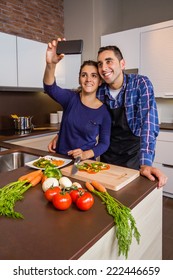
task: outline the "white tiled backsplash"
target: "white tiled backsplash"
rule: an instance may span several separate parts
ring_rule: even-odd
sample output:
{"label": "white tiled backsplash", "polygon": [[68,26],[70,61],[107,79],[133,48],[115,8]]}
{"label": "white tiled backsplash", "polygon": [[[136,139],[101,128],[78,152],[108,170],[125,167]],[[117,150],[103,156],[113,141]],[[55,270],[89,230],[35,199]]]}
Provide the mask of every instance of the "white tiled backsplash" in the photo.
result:
{"label": "white tiled backsplash", "polygon": [[159,122],[162,123],[173,123],[173,99],[157,98],[156,99],[157,105],[159,117]]}

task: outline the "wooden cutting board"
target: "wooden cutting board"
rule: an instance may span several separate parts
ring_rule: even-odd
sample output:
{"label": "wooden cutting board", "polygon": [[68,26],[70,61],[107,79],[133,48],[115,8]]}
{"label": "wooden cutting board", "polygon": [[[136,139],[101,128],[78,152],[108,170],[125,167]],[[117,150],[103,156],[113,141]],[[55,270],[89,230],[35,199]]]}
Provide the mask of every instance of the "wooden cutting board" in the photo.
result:
{"label": "wooden cutting board", "polygon": [[[67,166],[61,169],[63,175],[68,177],[69,176],[72,178],[81,180],[82,181],[87,182],[85,181],[91,182],[92,180],[96,180],[102,184],[107,188],[112,190],[117,191],[124,187],[129,183],[139,176],[139,171],[137,170],[122,167],[110,164],[110,169],[102,171],[99,172],[95,174],[90,174],[86,172],[80,171],[79,171],[74,175],[71,174],[72,169],[73,165]],[[82,164],[85,162],[90,163],[95,161],[90,160],[87,160],[80,163]]]}

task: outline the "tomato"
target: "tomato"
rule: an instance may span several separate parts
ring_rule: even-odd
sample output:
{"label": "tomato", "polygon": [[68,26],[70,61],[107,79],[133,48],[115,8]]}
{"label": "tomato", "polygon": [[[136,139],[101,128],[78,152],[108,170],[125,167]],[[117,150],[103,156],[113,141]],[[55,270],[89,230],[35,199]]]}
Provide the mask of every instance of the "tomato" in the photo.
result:
{"label": "tomato", "polygon": [[81,210],[85,211],[90,209],[92,207],[94,203],[94,199],[93,195],[89,192],[86,191],[86,192],[80,195],[78,199],[77,197],[76,204],[76,206]]}
{"label": "tomato", "polygon": [[83,193],[85,192],[85,190],[81,188],[77,188],[79,189],[75,189],[70,191],[70,195],[71,197],[73,202],[76,202],[77,198]]}
{"label": "tomato", "polygon": [[56,187],[52,187],[46,190],[44,194],[46,199],[49,201],[52,201],[54,195],[55,195],[61,191],[61,190],[58,186]]}
{"label": "tomato", "polygon": [[60,192],[58,193],[53,196],[52,202],[55,208],[60,210],[64,210],[68,209],[71,205],[72,203],[72,199],[69,193],[65,192]]}

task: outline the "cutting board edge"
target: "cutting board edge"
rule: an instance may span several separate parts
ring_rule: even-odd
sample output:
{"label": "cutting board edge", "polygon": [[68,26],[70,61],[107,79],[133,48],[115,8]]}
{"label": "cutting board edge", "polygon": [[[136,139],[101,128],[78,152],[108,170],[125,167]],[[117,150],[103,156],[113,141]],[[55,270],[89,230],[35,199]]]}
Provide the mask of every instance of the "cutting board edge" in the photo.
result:
{"label": "cutting board edge", "polygon": [[124,182],[123,182],[117,186],[112,186],[108,185],[107,187],[105,184],[105,187],[114,191],[118,191],[129,184],[131,182],[137,178],[138,178],[140,174],[138,173],[136,174],[134,174],[134,176],[128,179]]}
{"label": "cutting board edge", "polygon": [[[138,177],[139,177],[140,173],[138,170],[136,174],[135,174],[131,177],[127,179],[126,180],[126,181],[121,183],[117,186],[113,186],[106,183],[103,183],[97,179],[97,180],[99,183],[104,184],[104,186],[108,189],[115,191],[117,191],[121,189],[131,182]],[[75,175],[69,174],[69,172],[65,170],[66,171],[62,170],[63,177],[64,176],[68,176],[69,178],[69,176],[74,179],[79,180],[83,182],[88,182],[86,181],[90,182],[95,179],[93,179],[87,178],[87,174],[86,172],[86,177],[81,176],[78,174],[79,175]]]}

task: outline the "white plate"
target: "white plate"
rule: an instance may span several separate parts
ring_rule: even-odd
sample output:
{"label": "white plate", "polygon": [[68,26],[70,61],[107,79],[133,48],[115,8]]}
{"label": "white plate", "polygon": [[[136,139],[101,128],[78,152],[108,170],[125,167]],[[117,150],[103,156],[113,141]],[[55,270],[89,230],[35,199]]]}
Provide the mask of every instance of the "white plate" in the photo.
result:
{"label": "white plate", "polygon": [[46,155],[48,156],[42,156],[35,160],[25,163],[25,165],[32,168],[44,170],[46,168],[40,168],[33,165],[33,163],[37,161],[41,158],[44,158],[50,160],[63,160],[64,162],[65,163],[60,166],[56,166],[57,168],[61,168],[65,166],[71,162],[73,160],[69,159],[68,159],[57,157]]}

